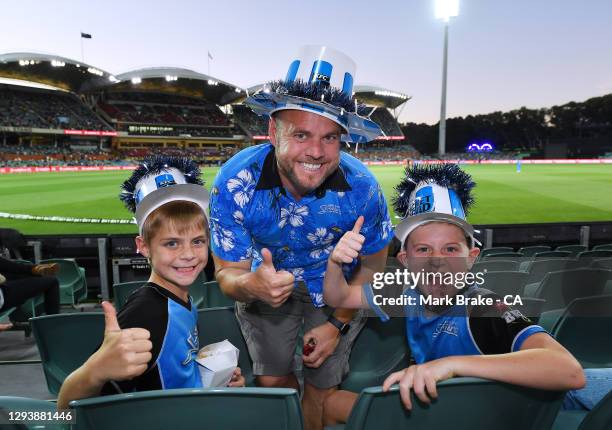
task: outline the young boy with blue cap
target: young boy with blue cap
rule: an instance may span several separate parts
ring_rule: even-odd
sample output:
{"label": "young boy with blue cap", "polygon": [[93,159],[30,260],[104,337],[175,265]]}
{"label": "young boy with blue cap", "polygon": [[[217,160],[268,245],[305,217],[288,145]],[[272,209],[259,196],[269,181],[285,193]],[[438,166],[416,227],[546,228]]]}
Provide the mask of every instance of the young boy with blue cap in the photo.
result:
{"label": "young boy with blue cap", "polygon": [[[411,390],[422,401],[428,403],[437,396],[436,382],[457,376],[473,376],[536,388],[555,390],[577,390],[585,385],[583,369],[573,356],[541,328],[516,310],[505,305],[499,296],[481,287],[478,278],[474,277],[461,288],[454,280],[465,279],[480,250],[475,247],[474,229],[466,220],[466,212],[473,201],[471,192],[475,182],[455,164],[432,165],[416,165],[406,170],[406,176],[396,188],[398,195],[395,200],[396,213],[406,215],[394,233],[403,245],[397,259],[412,273],[421,273],[421,277],[411,285],[402,287],[401,313],[406,317],[407,340],[416,364],[388,376],[382,387],[386,390],[399,382],[401,399],[406,408],[411,409]],[[359,308],[371,308],[384,320],[390,318],[379,305],[387,287],[377,290],[369,284],[348,284],[341,275],[342,264],[358,258],[362,240],[358,224],[343,237],[332,253],[328,262],[324,288],[325,301],[332,305]],[[325,409],[327,423],[345,422],[357,397],[356,393],[341,391],[327,398]]]}
{"label": "young boy with blue cap", "polygon": [[[103,302],[105,318],[105,334],[103,344],[85,363],[65,380],[58,397],[58,409],[66,408],[71,400],[105,394],[172,388],[196,388],[202,386],[196,356],[199,350],[197,323],[197,310],[189,294],[189,289],[208,261],[208,233],[206,211],[208,207],[209,196],[201,181],[199,167],[190,159],[174,157],[154,157],[144,161],[123,184],[120,198],[135,216],[139,231],[136,241],[138,251],[150,260],[151,270],[149,281],[133,293],[117,315],[111,303]],[[245,381],[237,368],[229,386],[243,386]]]}

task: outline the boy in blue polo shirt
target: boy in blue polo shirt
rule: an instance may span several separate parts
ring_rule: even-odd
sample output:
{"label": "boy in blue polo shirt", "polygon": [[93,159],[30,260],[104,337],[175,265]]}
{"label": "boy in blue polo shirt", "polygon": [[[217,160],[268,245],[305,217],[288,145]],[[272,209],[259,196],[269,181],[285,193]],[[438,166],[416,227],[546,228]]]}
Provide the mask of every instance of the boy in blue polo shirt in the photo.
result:
{"label": "boy in blue polo shirt", "polygon": [[[151,266],[151,275],[146,285],[133,293],[118,314],[110,303],[103,302],[105,317],[105,335],[103,344],[81,367],[68,376],[61,389],[58,398],[58,408],[65,409],[70,401],[99,395],[161,389],[202,387],[196,356],[199,349],[197,322],[197,309],[189,295],[189,289],[208,261],[208,235],[206,211],[208,204],[208,193],[201,182],[199,168],[192,160],[172,157],[156,157],[144,161],[123,185],[122,200],[135,215],[140,234],[136,239],[137,248],[141,254],[148,258]],[[243,386],[245,382],[238,367],[234,373],[229,386]]]}
{"label": "boy in blue polo shirt", "polygon": [[[584,387],[585,378],[582,368],[572,355],[541,328],[517,311],[507,306],[492,292],[479,287],[479,278],[474,277],[462,288],[443,279],[464,280],[480,251],[475,246],[473,227],[465,221],[465,212],[473,201],[470,190],[474,187],[471,177],[454,165],[417,166],[407,169],[407,177],[397,186],[398,196],[395,200],[396,213],[407,215],[397,227],[395,234],[403,245],[397,259],[414,274],[422,273],[412,288],[406,288],[400,298],[406,319],[407,337],[416,364],[389,376],[382,385],[385,390],[399,382],[401,399],[406,408],[411,409],[411,390],[421,400],[427,403],[437,397],[436,382],[457,376],[473,376],[536,388],[556,390],[575,390]],[[385,289],[374,291],[370,284],[350,286],[341,275],[341,267],[359,256],[362,237],[359,233],[360,223],[359,219],[353,230],[344,235],[329,258],[324,286],[324,298],[329,305],[351,308],[371,308],[383,319],[389,318],[373,297],[380,293],[385,294]],[[356,393],[340,391],[328,397],[325,406],[326,424],[345,422],[357,397]]]}

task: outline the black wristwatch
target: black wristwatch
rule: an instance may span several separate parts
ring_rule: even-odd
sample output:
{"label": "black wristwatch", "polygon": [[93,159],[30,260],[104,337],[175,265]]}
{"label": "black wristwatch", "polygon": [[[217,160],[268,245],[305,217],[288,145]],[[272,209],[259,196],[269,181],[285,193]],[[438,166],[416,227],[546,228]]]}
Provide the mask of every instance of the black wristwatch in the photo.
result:
{"label": "black wristwatch", "polygon": [[329,322],[336,327],[339,331],[340,335],[344,335],[348,332],[350,328],[350,324],[346,323],[343,322],[334,317],[333,314],[328,317],[328,322]]}

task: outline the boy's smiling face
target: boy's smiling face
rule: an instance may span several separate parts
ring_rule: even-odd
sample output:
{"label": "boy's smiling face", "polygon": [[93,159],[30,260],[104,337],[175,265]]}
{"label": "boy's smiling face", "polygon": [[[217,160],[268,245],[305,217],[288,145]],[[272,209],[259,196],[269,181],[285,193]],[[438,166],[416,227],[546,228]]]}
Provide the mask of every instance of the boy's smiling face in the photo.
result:
{"label": "boy's smiling face", "polygon": [[185,297],[188,288],[195,280],[208,262],[208,243],[207,234],[203,226],[195,225],[191,229],[187,229],[181,234],[167,224],[157,230],[148,245],[140,236],[136,239],[138,248],[143,255],[149,258],[152,269],[150,280],[172,292],[179,297]]}
{"label": "boy's smiling face", "polygon": [[[401,252],[397,256],[400,262],[412,272],[437,273],[443,274],[448,273],[452,274],[469,271],[480,251],[477,247],[470,248],[464,232],[459,226],[442,222],[431,222],[418,227],[410,233]],[[448,296],[452,297],[460,291],[453,286],[439,282],[440,276],[431,282],[421,283],[418,287],[422,294],[436,298]]]}

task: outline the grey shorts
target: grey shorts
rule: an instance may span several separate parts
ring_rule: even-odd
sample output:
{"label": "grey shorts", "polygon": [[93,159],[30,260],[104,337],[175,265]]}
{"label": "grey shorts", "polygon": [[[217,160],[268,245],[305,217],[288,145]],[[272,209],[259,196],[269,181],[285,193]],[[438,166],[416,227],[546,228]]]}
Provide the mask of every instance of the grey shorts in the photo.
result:
{"label": "grey shorts", "polygon": [[[324,324],[334,309],[329,307],[317,308],[313,306],[306,288],[303,284],[296,289],[285,303],[278,308],[274,308],[260,301],[249,303],[236,302],[236,316],[238,320],[253,362],[253,375],[284,376],[294,373],[297,338],[315,327]],[[303,367],[304,381],[320,389],[325,389],[338,386],[349,372],[349,356],[354,341],[366,322],[363,312],[358,311],[353,318],[349,332],[341,338],[333,354],[324,361],[319,368]]]}

